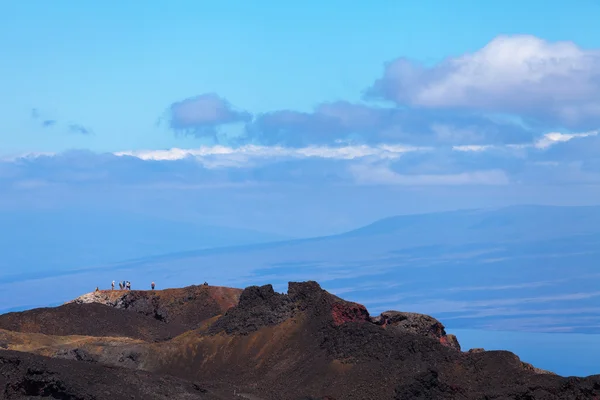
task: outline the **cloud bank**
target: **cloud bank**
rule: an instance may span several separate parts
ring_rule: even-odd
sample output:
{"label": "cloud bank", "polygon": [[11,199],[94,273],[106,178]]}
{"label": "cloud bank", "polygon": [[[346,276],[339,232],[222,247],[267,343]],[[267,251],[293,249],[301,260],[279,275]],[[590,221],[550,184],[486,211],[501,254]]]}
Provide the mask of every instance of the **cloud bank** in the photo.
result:
{"label": "cloud bank", "polygon": [[[310,112],[285,109],[256,114],[233,105],[218,93],[205,93],[175,101],[168,106],[164,118],[170,131],[206,140],[212,144],[190,149],[125,150],[107,154],[84,152],[18,157],[0,163],[0,178],[7,184],[30,182],[96,182],[110,179],[122,183],[177,182],[183,184],[236,184],[284,182],[406,186],[456,185],[597,184],[600,180],[600,50],[583,49],[570,42],[550,42],[528,35],[499,36],[476,52],[450,57],[430,67],[402,57],[387,63],[381,76],[365,89],[364,101],[356,103],[341,100],[317,104]],[[47,129],[59,123],[34,109],[30,116]],[[85,135],[92,132],[88,127],[74,123],[67,125],[69,131]],[[238,129],[233,134],[229,127],[236,125]]]}

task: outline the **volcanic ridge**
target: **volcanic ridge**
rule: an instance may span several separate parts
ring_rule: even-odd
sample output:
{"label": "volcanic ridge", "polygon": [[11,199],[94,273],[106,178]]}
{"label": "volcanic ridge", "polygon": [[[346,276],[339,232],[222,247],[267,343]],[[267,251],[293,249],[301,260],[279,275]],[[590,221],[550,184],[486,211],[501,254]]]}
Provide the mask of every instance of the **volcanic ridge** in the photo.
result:
{"label": "volcanic ridge", "polygon": [[443,323],[429,316],[410,312],[388,311],[373,317],[363,305],[344,300],[322,289],[316,282],[290,282],[286,294],[275,292],[271,285],[249,287],[244,290],[204,285],[175,289],[144,291],[115,290],[89,293],[61,306],[0,315],[0,399],[32,399],[42,397],[60,399],[252,399],[256,400],[427,399],[600,399],[600,375],[585,377],[562,377],[523,362],[508,351],[462,350],[456,336],[446,333]]}

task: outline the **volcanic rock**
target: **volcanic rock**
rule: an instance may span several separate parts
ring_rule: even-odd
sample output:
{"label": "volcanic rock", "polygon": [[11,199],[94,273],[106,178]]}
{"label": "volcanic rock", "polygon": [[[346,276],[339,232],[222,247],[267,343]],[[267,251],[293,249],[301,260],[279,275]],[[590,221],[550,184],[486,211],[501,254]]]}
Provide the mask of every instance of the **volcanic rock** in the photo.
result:
{"label": "volcanic rock", "polygon": [[446,346],[460,351],[461,347],[455,335],[447,335],[443,324],[436,319],[430,316],[422,314],[407,312],[387,311],[372,319],[373,322],[386,328],[394,330],[400,333],[405,332],[413,333],[438,340],[442,344]]}
{"label": "volcanic rock", "polygon": [[9,313],[0,315],[0,329],[28,333],[39,333],[60,336],[77,335],[101,337],[109,336],[118,337],[126,337],[150,341],[157,340],[165,340],[185,331],[185,327],[174,324],[170,325],[150,317],[105,305],[96,303],[79,304],[71,303],[57,307],[49,308],[40,308],[17,313]]}
{"label": "volcanic rock", "polygon": [[256,331],[262,327],[279,324],[291,317],[295,309],[295,307],[290,297],[284,294],[276,293],[271,285],[265,285],[260,287],[256,286],[252,286],[247,288],[241,293],[238,304],[227,311],[224,316],[215,322],[210,328],[210,332],[215,333],[224,331],[228,334],[240,334],[247,335],[248,333]]}
{"label": "volcanic rock", "polygon": [[228,309],[238,304],[242,290],[231,288],[202,285],[195,285],[179,289],[172,289],[147,291],[125,290],[111,290],[88,293],[70,302],[75,304],[98,303],[138,313],[172,325],[181,327],[185,330],[197,329],[202,323],[211,318],[222,314]]}
{"label": "volcanic rock", "polygon": [[0,351],[0,399],[15,399],[51,398],[69,400],[86,400],[157,399],[184,400],[199,399],[214,400],[220,398],[208,393],[201,385],[172,377],[157,375],[142,371],[134,371],[121,368],[114,368],[101,365],[48,358],[25,353],[9,351]]}
{"label": "volcanic rock", "polygon": [[[260,400],[338,399],[495,399],[543,399],[600,399],[600,376],[581,378],[564,378],[524,363],[514,354],[504,351],[461,351],[455,336],[447,334],[441,322],[422,314],[389,311],[371,319],[365,306],[344,300],[325,291],[315,282],[290,282],[287,294],[276,293],[271,285],[249,287],[242,291],[205,286],[171,292],[159,291],[120,293],[104,293],[87,295],[68,305],[73,315],[83,315],[90,303],[130,315],[138,333],[147,324],[156,323],[186,331],[168,340],[156,341],[152,335],[139,339],[91,336],[69,336],[73,332],[87,333],[71,319],[62,316],[62,322],[75,327],[55,328],[48,320],[63,313],[64,307],[52,314],[51,309],[26,313],[15,313],[0,326],[21,331],[0,331],[0,341],[10,349],[19,349],[23,354],[0,349],[0,361],[7,353],[20,367],[0,365],[0,390],[17,399],[26,386],[35,388],[31,393],[58,393],[55,398],[86,399],[99,391],[119,395],[117,387],[125,382],[132,387],[128,398],[150,398],[139,394],[151,390],[156,397],[172,386],[172,398],[193,398],[195,387],[206,388],[197,398],[242,398]],[[109,377],[96,379],[95,387],[86,392],[79,384],[85,380],[94,380],[96,375]],[[115,318],[116,313],[97,314],[95,318]],[[107,333],[115,332],[115,322],[108,322]],[[41,359],[25,352],[54,356]],[[35,365],[34,374],[28,373],[30,364]],[[100,326],[89,331],[104,332]]]}

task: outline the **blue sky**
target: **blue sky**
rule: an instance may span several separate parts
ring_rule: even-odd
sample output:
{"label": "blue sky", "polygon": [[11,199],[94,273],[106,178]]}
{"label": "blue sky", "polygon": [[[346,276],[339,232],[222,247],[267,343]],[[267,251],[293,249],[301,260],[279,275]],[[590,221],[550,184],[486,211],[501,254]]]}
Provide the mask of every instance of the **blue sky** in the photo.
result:
{"label": "blue sky", "polygon": [[196,1],[127,3],[112,1],[85,4],[59,0],[33,6],[14,2],[0,6],[0,42],[4,61],[0,65],[0,174],[1,210],[73,207],[116,209],[213,223],[303,236],[337,232],[397,213],[521,203],[598,204],[600,97],[600,31],[595,20],[600,4],[591,0],[581,0],[574,6],[532,0],[495,2],[383,1],[352,4],[342,1],[289,3],[225,1],[211,2]]}

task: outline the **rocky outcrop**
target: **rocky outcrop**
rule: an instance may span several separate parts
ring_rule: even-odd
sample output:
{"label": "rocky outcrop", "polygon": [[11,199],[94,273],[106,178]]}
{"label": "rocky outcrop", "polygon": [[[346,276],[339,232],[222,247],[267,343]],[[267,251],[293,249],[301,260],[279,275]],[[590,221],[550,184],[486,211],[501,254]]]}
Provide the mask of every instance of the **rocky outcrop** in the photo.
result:
{"label": "rocky outcrop", "polygon": [[369,314],[366,308],[362,305],[357,303],[342,301],[338,301],[333,303],[331,312],[334,324],[337,326],[350,322],[371,322]]}
{"label": "rocky outcrop", "polygon": [[432,338],[439,341],[443,345],[460,351],[461,347],[455,335],[447,335],[443,324],[434,318],[430,316],[422,314],[408,312],[388,311],[382,313],[377,317],[371,318],[374,323],[383,327],[401,334],[406,332]]}
{"label": "rocky outcrop", "polygon": [[329,316],[333,324],[338,326],[348,322],[371,322],[368,311],[363,305],[342,300],[324,291],[317,282],[310,281],[306,282],[290,282],[287,294],[276,293],[271,285],[257,286],[248,287],[241,293],[238,305],[228,310],[225,315],[214,323],[209,330],[213,334],[223,331],[228,334],[247,334],[257,330],[264,326],[277,325],[290,318],[297,312],[308,312],[313,316]]}
{"label": "rocky outcrop", "polygon": [[227,311],[224,316],[219,319],[209,328],[209,332],[214,334],[223,331],[228,334],[240,334],[245,335],[258,330],[262,327],[276,325],[286,320],[292,316],[295,310],[295,306],[290,296],[284,294],[276,293],[271,285],[266,285],[262,286],[252,286],[245,289],[241,294],[238,304]]}

